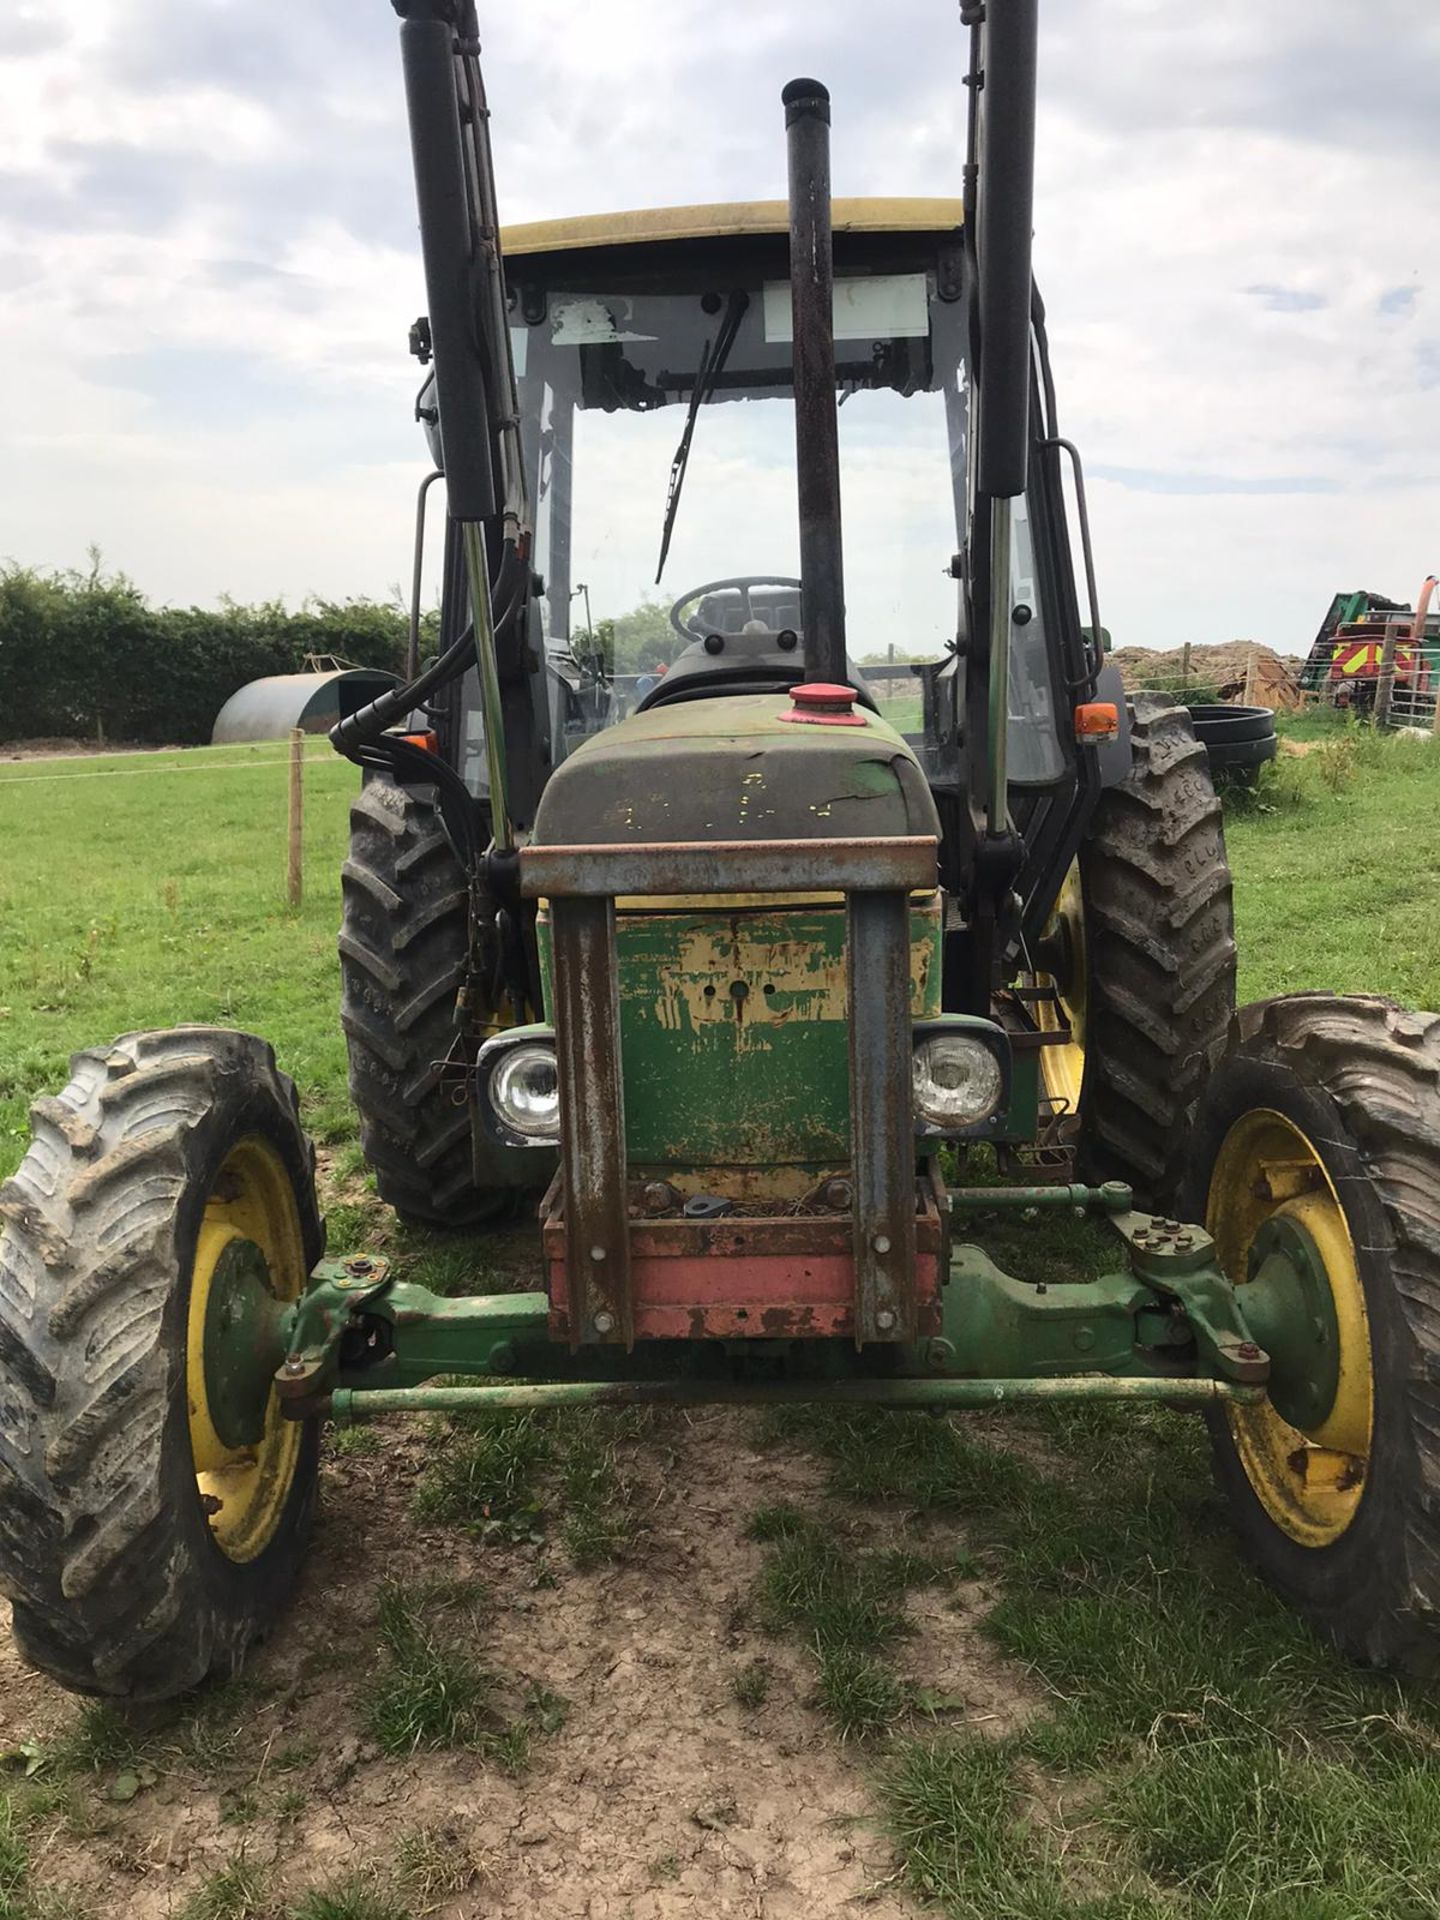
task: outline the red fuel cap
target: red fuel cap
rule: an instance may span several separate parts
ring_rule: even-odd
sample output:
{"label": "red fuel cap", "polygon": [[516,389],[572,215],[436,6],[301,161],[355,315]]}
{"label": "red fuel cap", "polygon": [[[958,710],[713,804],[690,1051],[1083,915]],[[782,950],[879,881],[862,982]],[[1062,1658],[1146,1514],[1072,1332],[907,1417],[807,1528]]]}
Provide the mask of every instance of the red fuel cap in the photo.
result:
{"label": "red fuel cap", "polygon": [[821,682],[801,682],[792,689],[792,708],[778,717],[786,721],[821,725],[862,726],[866,724],[864,715],[855,711],[856,690],[847,685]]}

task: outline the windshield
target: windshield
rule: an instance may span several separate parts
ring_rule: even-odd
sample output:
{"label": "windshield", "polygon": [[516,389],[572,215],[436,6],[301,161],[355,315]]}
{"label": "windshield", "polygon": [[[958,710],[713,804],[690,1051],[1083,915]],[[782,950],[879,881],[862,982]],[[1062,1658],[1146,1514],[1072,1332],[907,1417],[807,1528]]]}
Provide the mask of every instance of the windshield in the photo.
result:
{"label": "windshield", "polygon": [[[793,624],[798,616],[798,541],[789,287],[784,281],[731,271],[679,287],[622,278],[526,291],[523,261],[511,273],[521,287],[513,335],[536,525],[536,566],[546,583],[542,619],[551,653],[589,659],[598,648],[609,653],[616,696],[606,714],[614,719],[687,642],[668,617],[671,604],[709,583],[744,577],[767,584],[743,610],[771,625]],[[907,732],[919,727],[920,687],[908,663],[942,659],[957,630],[957,589],[946,568],[960,541],[965,459],[960,304],[938,297],[936,268],[915,267],[836,277],[835,322],[849,652],[881,704]],[[719,620],[726,605],[712,597],[691,603],[688,617]],[[674,513],[657,583],[668,505]]]}

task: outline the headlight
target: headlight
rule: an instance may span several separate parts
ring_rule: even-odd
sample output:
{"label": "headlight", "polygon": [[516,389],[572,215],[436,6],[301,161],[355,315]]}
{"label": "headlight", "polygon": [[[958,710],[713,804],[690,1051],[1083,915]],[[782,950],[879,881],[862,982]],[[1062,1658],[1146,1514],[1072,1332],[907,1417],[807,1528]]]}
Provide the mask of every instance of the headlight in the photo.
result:
{"label": "headlight", "polygon": [[557,1062],[553,1047],[540,1041],[529,1041],[504,1048],[489,1073],[488,1098],[496,1119],[525,1142],[548,1143],[559,1138],[559,1096]]}
{"label": "headlight", "polygon": [[983,1123],[1000,1107],[1005,1095],[1005,1077],[998,1054],[980,1038],[961,1032],[935,1034],[918,1042],[913,1053],[913,1082],[915,1110],[920,1119],[937,1132],[964,1132]]}

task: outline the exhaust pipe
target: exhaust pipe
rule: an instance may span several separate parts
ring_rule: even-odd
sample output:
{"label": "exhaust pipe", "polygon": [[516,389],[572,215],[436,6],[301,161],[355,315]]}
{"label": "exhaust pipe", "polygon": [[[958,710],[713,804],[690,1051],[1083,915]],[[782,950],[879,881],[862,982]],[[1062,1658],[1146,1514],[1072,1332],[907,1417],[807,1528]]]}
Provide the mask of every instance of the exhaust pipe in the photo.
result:
{"label": "exhaust pipe", "polygon": [[844,683],[847,674],[833,311],[833,260],[829,142],[830,106],[828,90],[814,79],[796,78],[783,89],[788,151],[792,341],[805,680]]}

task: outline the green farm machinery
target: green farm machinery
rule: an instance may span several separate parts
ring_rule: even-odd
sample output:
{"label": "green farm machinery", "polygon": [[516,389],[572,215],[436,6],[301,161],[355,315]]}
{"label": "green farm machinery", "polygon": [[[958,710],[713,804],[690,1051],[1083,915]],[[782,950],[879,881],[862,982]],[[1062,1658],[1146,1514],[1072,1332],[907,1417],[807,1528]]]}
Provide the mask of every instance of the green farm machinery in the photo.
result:
{"label": "green farm machinery", "polygon": [[[69,1085],[34,1108],[32,1146],[0,1201],[0,1574],[24,1656],[78,1692],[154,1699],[233,1668],[284,1608],[314,1514],[320,1427],[435,1410],[668,1402],[840,1402],[939,1410],[1092,1399],[1194,1408],[1207,1422],[1241,1542],[1271,1581],[1348,1654],[1403,1669],[1434,1667],[1440,1587],[1440,1021],[1374,998],[1305,993],[1235,1010],[1231,891],[1218,803],[1184,709],[1124,692],[1105,656],[1079,454],[1059,429],[1044,312],[1030,272],[1037,0],[967,0],[969,151],[960,200],[831,200],[827,91],[808,79],[784,88],[788,199],[499,228],[472,0],[397,0],[429,309],[411,337],[425,368],[417,405],[446,494],[441,627],[433,659],[331,736],[363,770],[343,877],[342,1014],[362,1141],[382,1196],[409,1220],[470,1230],[539,1203],[536,1290],[436,1297],[382,1256],[329,1259],[295,1092],[260,1039],[183,1025],[76,1055]],[[650,591],[656,554],[695,583],[673,603],[668,666],[622,692],[577,594],[617,612]],[[1017,1278],[992,1255],[1052,1209],[1093,1216],[1114,1238],[1111,1270],[1075,1284]],[[922,654],[911,712],[882,718],[846,640]]]}

